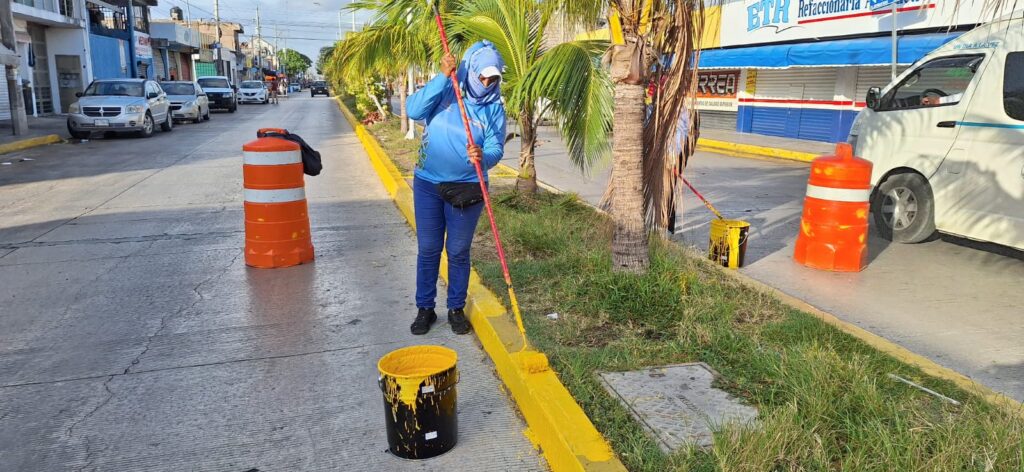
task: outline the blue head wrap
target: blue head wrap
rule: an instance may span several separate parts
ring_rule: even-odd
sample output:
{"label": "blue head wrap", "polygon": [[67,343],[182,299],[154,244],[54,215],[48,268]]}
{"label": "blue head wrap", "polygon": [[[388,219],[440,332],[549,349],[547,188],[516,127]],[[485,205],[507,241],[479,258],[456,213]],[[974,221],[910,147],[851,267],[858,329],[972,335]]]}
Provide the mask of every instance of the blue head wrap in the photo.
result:
{"label": "blue head wrap", "polygon": [[479,79],[480,73],[485,67],[494,66],[500,70],[504,70],[504,62],[495,46],[491,42],[484,40],[472,45],[466,52],[459,66],[458,75],[460,83],[465,85],[466,93],[464,99],[472,104],[483,105],[499,101],[501,97],[500,92],[500,82],[492,83],[489,87],[484,85]]}

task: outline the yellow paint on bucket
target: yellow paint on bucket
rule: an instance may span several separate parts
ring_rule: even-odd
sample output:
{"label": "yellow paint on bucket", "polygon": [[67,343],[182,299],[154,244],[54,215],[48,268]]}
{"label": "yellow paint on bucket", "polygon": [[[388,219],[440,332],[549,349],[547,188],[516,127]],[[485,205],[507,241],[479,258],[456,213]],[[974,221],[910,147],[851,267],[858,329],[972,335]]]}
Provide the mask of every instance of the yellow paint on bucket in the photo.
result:
{"label": "yellow paint on bucket", "polygon": [[750,224],[746,221],[722,219],[716,219],[711,221],[709,248],[708,255],[711,260],[725,267],[736,269],[742,266],[747,244],[747,240]]}
{"label": "yellow paint on bucket", "polygon": [[435,384],[435,376],[454,368],[457,363],[457,353],[453,350],[439,346],[412,346],[393,351],[379,359],[378,368],[386,397],[390,399],[397,399],[415,412],[416,400],[422,385],[432,387],[441,387]]}

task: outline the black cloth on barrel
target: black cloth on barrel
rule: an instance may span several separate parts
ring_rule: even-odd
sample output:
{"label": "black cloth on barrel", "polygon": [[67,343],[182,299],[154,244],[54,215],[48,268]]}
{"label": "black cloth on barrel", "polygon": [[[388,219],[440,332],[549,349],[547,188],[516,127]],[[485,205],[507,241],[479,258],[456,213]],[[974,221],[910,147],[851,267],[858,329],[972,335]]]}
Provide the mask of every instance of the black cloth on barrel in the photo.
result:
{"label": "black cloth on barrel", "polygon": [[294,142],[300,145],[303,165],[303,170],[306,175],[315,176],[319,175],[322,170],[321,154],[304,141],[299,135],[291,133],[284,129],[284,133],[280,133],[275,131],[267,132],[257,132],[258,138],[271,137],[279,138]]}

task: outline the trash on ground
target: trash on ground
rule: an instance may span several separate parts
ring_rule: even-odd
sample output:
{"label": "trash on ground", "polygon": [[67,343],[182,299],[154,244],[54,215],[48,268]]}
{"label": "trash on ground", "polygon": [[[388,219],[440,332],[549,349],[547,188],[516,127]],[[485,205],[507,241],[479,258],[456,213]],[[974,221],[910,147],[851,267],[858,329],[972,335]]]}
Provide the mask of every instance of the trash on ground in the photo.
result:
{"label": "trash on ground", "polygon": [[546,315],[548,319],[553,320],[558,320],[560,316],[559,313],[555,312],[556,313],[551,313]]}

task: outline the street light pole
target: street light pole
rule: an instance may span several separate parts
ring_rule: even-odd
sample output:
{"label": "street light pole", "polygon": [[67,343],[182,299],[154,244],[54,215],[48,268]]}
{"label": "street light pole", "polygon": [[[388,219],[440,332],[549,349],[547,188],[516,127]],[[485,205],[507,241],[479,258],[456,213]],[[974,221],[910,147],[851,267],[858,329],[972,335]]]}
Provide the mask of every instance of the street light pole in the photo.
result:
{"label": "street light pole", "polygon": [[[351,29],[354,33],[356,29],[355,16],[355,11],[356,10],[352,9],[351,14]],[[354,0],[350,0],[350,9],[352,4]]]}
{"label": "street light pole", "polygon": [[897,7],[898,2],[895,0],[892,3],[891,53],[891,79],[895,80],[897,73],[897,59],[898,61],[897,52],[897,31],[898,27],[897,22],[897,16],[898,12]]}
{"label": "street light pole", "polygon": [[214,10],[216,34],[216,44],[217,54],[216,69],[219,75],[227,75],[222,72],[222,54],[221,52],[222,48],[221,37],[222,39],[219,8],[219,0],[214,0]]}

